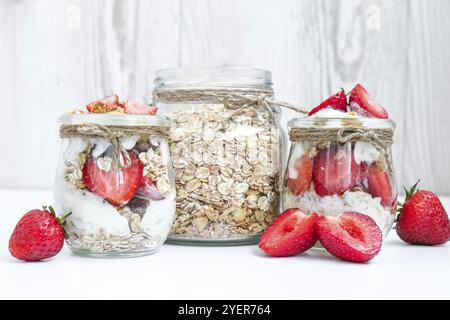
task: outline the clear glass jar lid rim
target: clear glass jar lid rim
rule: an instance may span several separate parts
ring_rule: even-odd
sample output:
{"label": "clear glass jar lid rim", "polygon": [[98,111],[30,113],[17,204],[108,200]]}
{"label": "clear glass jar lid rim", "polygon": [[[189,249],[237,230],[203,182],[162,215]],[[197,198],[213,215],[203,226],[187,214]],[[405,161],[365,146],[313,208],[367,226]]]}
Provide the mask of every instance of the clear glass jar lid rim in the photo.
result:
{"label": "clear glass jar lid rim", "polygon": [[90,123],[104,125],[112,125],[143,126],[155,126],[170,127],[171,121],[169,117],[160,115],[143,115],[121,114],[64,114],[57,120],[61,124],[79,124]]}
{"label": "clear glass jar lid rim", "polygon": [[155,76],[154,83],[156,88],[163,87],[175,87],[182,86],[186,87],[195,86],[226,86],[230,87],[237,86],[258,86],[270,87],[272,85],[271,72],[266,70],[252,68],[232,67],[193,67],[191,68],[170,68],[157,70]]}
{"label": "clear glass jar lid rim", "polygon": [[390,119],[371,118],[355,117],[334,118],[308,117],[298,117],[290,120],[287,124],[288,128],[300,128],[317,126],[324,127],[335,128],[348,126],[353,125],[360,126],[368,128],[389,128],[394,129],[396,125],[394,121]]}

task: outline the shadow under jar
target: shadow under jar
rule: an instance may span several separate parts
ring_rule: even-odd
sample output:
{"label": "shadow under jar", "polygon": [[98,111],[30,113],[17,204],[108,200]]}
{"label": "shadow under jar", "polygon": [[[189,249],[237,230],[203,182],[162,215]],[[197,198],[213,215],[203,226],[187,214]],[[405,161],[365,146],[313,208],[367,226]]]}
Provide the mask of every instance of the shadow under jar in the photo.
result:
{"label": "shadow under jar", "polygon": [[282,204],[284,210],[289,208],[296,207],[309,214],[315,212],[322,214],[335,216],[346,211],[358,212],[369,216],[377,223],[385,238],[391,228],[395,217],[397,200],[397,190],[391,152],[391,147],[395,125],[393,121],[384,119],[364,118],[298,118],[291,120],[288,124],[291,146],[285,177]]}
{"label": "shadow under jar", "polygon": [[161,113],[167,113],[171,118],[173,123],[170,136],[170,149],[176,176],[177,205],[175,221],[168,239],[169,243],[203,245],[233,245],[257,243],[259,236],[272,221],[279,208],[279,200],[282,136],[279,124],[280,109],[272,103],[273,92],[270,72],[256,69],[230,68],[195,68],[158,70],[153,95]]}
{"label": "shadow under jar", "polygon": [[169,118],[154,116],[99,114],[70,114],[60,117],[60,135],[62,139],[61,155],[54,186],[55,205],[60,212],[72,212],[66,221],[67,244],[73,252],[83,255],[99,257],[130,257],[150,254],[156,251],[166,240],[175,214],[175,186],[168,142]]}

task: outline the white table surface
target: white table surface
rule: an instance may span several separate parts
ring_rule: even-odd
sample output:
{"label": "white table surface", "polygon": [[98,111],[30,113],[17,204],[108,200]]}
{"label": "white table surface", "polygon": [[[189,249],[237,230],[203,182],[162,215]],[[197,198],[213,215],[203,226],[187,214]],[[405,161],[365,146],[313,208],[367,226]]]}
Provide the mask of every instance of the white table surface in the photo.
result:
{"label": "white table surface", "polygon": [[[368,264],[356,264],[341,261],[323,254],[305,254],[288,258],[270,258],[263,255],[256,246],[224,247],[196,247],[165,245],[155,255],[129,259],[97,259],[80,257],[73,254],[65,247],[59,255],[45,262],[25,263],[11,257],[7,248],[10,234],[19,218],[27,211],[52,202],[51,191],[17,190],[0,190],[0,201],[2,205],[0,216],[0,298],[5,299],[204,299],[327,299],[367,298],[384,299],[400,298],[450,299],[450,246],[425,247],[405,245],[392,231],[378,256]],[[450,198],[441,198],[446,209],[450,211]]]}

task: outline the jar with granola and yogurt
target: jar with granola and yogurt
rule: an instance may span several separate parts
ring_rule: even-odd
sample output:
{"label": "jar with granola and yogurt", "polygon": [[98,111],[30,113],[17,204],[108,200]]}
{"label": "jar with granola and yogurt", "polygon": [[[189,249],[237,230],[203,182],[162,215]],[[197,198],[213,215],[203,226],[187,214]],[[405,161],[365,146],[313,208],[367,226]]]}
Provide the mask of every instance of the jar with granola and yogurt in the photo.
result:
{"label": "jar with granola and yogurt", "polygon": [[283,137],[279,124],[280,110],[273,100],[273,92],[270,72],[256,69],[234,68],[195,68],[191,69],[168,69],[158,71],[155,81],[154,100],[162,114],[168,114],[173,122],[170,137],[170,149],[174,167],[177,196],[176,216],[168,241],[172,243],[210,245],[228,245],[256,243],[261,232],[265,230],[279,210],[279,196],[281,169],[281,152]]}
{"label": "jar with granola and yogurt", "polygon": [[396,213],[397,195],[395,177],[391,153],[391,147],[395,125],[392,120],[363,117],[357,115],[353,112],[345,113],[333,110],[327,109],[316,116],[292,119],[288,124],[291,146],[288,162],[285,174],[283,196],[283,209],[297,207],[306,213],[315,213],[336,216],[343,212],[358,212],[370,216],[377,224],[385,237],[392,227]]}
{"label": "jar with granola and yogurt", "polygon": [[122,257],[146,255],[155,252],[166,240],[175,215],[175,189],[168,142],[169,118],[156,115],[138,115],[122,114],[116,110],[110,113],[98,114],[75,113],[62,116],[60,120],[60,135],[62,139],[61,157],[55,180],[54,195],[56,206],[62,212],[72,212],[66,221],[66,241],[70,249],[77,254],[100,257]]}

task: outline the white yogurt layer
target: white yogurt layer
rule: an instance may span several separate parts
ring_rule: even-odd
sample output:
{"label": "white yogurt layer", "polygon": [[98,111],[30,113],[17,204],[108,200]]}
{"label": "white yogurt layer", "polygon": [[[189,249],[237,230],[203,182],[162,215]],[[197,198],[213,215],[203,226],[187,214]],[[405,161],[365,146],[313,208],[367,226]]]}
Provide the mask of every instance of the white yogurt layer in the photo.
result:
{"label": "white yogurt layer", "polygon": [[386,236],[392,225],[394,218],[389,209],[384,208],[381,204],[381,198],[377,197],[373,198],[370,194],[360,191],[354,191],[348,192],[341,196],[336,195],[320,197],[313,191],[309,191],[298,197],[292,196],[289,192],[284,192],[283,201],[284,208],[298,207],[304,212],[309,214],[315,212],[327,215],[336,216],[345,211],[352,211],[366,214],[374,220],[383,232],[383,236]]}
{"label": "white yogurt layer", "polygon": [[363,141],[358,141],[355,143],[354,150],[354,155],[355,161],[358,165],[362,162],[364,162],[368,164],[372,163],[378,159],[380,154],[379,152],[371,143]]}
{"label": "white yogurt layer", "polygon": [[174,191],[166,195],[165,199],[158,201],[153,200],[151,201],[146,213],[142,219],[140,226],[142,230],[153,237],[160,237],[161,239],[165,239],[169,232],[172,225],[175,214],[176,206],[175,193]]}
{"label": "white yogurt layer", "polygon": [[101,156],[108,148],[108,147],[112,145],[110,141],[104,138],[94,138],[89,141],[95,146],[92,152],[92,156],[95,158],[97,158]]}
{"label": "white yogurt layer", "polygon": [[78,190],[73,187],[61,179],[57,179],[54,192],[55,201],[58,205],[60,212],[72,212],[67,221],[67,228],[69,233],[75,233],[78,235],[89,235],[93,236],[97,235],[101,232],[105,232],[112,235],[123,236],[128,235],[130,231],[129,225],[127,219],[119,214],[114,206],[91,192]]}
{"label": "white yogurt layer", "polygon": [[72,138],[68,139],[63,139],[62,145],[63,153],[63,157],[64,161],[71,162],[76,162],[78,159],[79,154],[85,150],[87,146],[88,142],[86,139],[77,137]]}
{"label": "white yogurt layer", "polygon": [[[131,232],[127,219],[118,212],[117,209],[108,202],[100,197],[88,191],[82,191],[76,189],[61,178],[57,178],[55,183],[54,196],[58,211],[63,213],[72,212],[67,221],[67,232],[81,236],[85,235],[94,237],[102,233],[106,233],[116,236],[125,236],[130,234]],[[159,201],[151,200],[150,204],[145,213],[140,224],[142,230],[151,236],[163,240],[167,237],[174,219],[176,207],[175,192],[167,194],[165,199]]]}
{"label": "white yogurt layer", "polygon": [[299,159],[305,154],[307,153],[310,148],[310,143],[306,142],[294,142],[291,149],[291,153],[288,165],[288,174],[289,178],[293,179],[297,179],[298,177],[298,172],[296,169],[296,164],[298,160]]}
{"label": "white yogurt layer", "polygon": [[139,139],[139,136],[132,136],[128,137],[120,139],[120,142],[123,148],[127,150],[131,150],[136,144]]}

